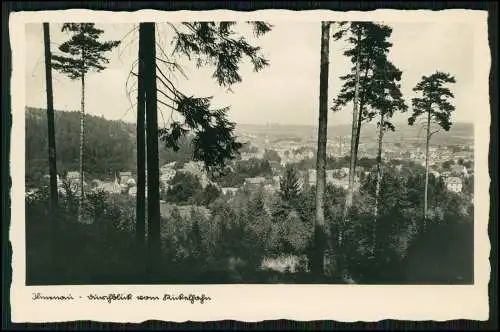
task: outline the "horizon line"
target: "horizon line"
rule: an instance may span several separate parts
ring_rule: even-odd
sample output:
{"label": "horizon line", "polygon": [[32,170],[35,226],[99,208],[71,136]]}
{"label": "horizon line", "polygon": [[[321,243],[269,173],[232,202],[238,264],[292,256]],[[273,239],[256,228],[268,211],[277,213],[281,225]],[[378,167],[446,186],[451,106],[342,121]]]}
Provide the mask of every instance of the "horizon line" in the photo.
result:
{"label": "horizon line", "polygon": [[[317,127],[319,124],[310,124],[288,123],[279,123],[275,122],[263,123],[245,123],[241,122],[231,121],[237,125],[242,126],[296,126],[313,127]],[[129,124],[135,124],[135,120],[134,122],[123,119],[111,119],[106,117],[102,115],[97,115],[86,112],[85,114],[99,118],[102,118],[108,121],[112,121],[123,122]],[[343,123],[333,124],[328,124],[328,127],[340,126],[344,126],[351,125],[351,122],[347,122]],[[80,112],[80,110],[70,110],[54,109],[54,112]],[[469,124],[474,125],[474,122],[470,121],[456,121],[455,124]],[[26,105],[25,108],[29,108],[46,110],[46,107],[43,107]],[[411,127],[407,122],[403,121],[398,121],[394,124],[405,124]],[[374,124],[369,122],[364,124],[367,125]]]}

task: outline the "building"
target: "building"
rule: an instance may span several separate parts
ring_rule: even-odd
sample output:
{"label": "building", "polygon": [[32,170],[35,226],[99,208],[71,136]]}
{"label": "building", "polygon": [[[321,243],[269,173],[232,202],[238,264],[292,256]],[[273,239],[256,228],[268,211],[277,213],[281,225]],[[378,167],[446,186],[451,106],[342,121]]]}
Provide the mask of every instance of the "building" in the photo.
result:
{"label": "building", "polygon": [[128,195],[134,197],[137,195],[137,187],[133,186],[135,187],[130,187],[128,191]]}
{"label": "building", "polygon": [[100,181],[96,187],[97,190],[103,190],[104,192],[116,194],[121,193],[121,188],[117,178],[114,179],[116,180],[112,182],[110,181]]}
{"label": "building", "polygon": [[[347,190],[348,189],[348,185],[349,183],[347,178],[338,179],[334,178],[330,179],[327,179],[327,183],[333,185],[333,186],[342,188]],[[356,188],[356,185],[355,186]]]}
{"label": "building", "polygon": [[262,270],[270,270],[277,271],[282,273],[286,271],[293,273],[298,273],[299,267],[303,266],[307,272],[308,268],[308,260],[307,256],[303,255],[304,256],[286,255],[288,256],[282,256],[274,258],[266,257],[262,260],[260,268]]}
{"label": "building", "polygon": [[326,170],[326,183],[332,183],[336,180],[335,175],[335,170]]}
{"label": "building", "polygon": [[189,162],[184,164],[183,168],[178,171],[183,172],[189,173],[198,177],[199,180],[202,187],[203,188],[204,188],[209,184],[213,184],[211,180],[209,179],[203,166],[203,162],[195,162],[191,161]]}
{"label": "building", "polygon": [[266,180],[265,177],[255,177],[253,178],[246,178],[244,182],[244,186],[250,187],[253,188],[260,187],[260,186],[265,184]]}
{"label": "building", "polygon": [[270,166],[273,173],[276,173],[280,171],[282,164],[282,163],[275,161],[269,161]]}
{"label": "building", "polygon": [[122,183],[121,185],[120,183],[121,193],[124,194],[128,194],[130,188],[128,187],[126,183]]}
{"label": "building", "polygon": [[459,177],[453,177],[453,176],[445,179],[445,184],[448,190],[454,192],[458,193],[462,191],[462,185],[463,187],[462,179]]}
{"label": "building", "polygon": [[133,178],[129,178],[126,182],[125,184],[129,187],[131,187],[136,186],[136,182]]}
{"label": "building", "polygon": [[159,179],[161,184],[163,184],[167,188],[168,184],[174,177],[177,172],[175,168],[175,166],[176,162],[171,162],[160,167],[160,177]]}
{"label": "building", "polygon": [[279,176],[273,176],[272,181],[273,185],[278,187],[278,188],[280,187],[281,177]]}
{"label": "building", "polygon": [[316,185],[316,170],[314,169],[309,169],[307,172],[307,176],[306,176],[308,183],[309,187],[310,186]]}
{"label": "building", "polygon": [[[119,175],[120,180],[120,184],[126,184],[129,179],[133,179],[132,176],[132,172],[128,171],[124,172],[120,172]],[[135,184],[135,181],[134,182]]]}
{"label": "building", "polygon": [[173,162],[172,162],[165,164],[164,165],[160,167],[160,173],[164,173],[164,172],[174,168],[176,163],[175,161]]}
{"label": "building", "polygon": [[71,181],[72,180],[79,180],[80,178],[80,173],[77,171],[68,171],[67,176],[66,174],[66,179]]}
{"label": "building", "polygon": [[276,186],[272,184],[265,184],[263,187],[264,191],[271,193],[273,193],[279,190],[279,186]]}
{"label": "building", "polygon": [[432,174],[435,178],[439,178],[440,177],[440,173],[439,172],[434,170],[430,170],[429,173],[430,174]]}
{"label": "building", "polygon": [[230,194],[235,194],[238,190],[240,188],[224,187],[220,189],[223,191],[221,192],[225,195]]}
{"label": "building", "polygon": [[[80,172],[76,171],[68,171],[67,175],[66,176],[66,181],[68,182],[70,189],[75,195],[79,196],[80,194]],[[86,187],[88,184],[84,181],[82,186]],[[63,186],[62,183],[61,186]]]}
{"label": "building", "polygon": [[342,176],[348,176],[349,174],[349,168],[347,167],[342,167],[341,169],[340,167],[338,174]]}
{"label": "building", "polygon": [[451,177],[452,175],[453,174],[449,171],[445,171],[441,173],[441,177],[446,178],[444,179]]}

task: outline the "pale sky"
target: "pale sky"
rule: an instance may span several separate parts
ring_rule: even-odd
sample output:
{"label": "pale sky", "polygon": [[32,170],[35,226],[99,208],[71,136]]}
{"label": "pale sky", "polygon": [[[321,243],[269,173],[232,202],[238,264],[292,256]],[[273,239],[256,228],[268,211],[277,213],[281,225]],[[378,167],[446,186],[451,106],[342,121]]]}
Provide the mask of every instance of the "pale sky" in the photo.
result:
{"label": "pale sky", "polygon": [[[243,26],[239,29],[252,44],[261,46],[264,55],[271,64],[256,74],[247,62],[241,68],[242,82],[233,86],[231,92],[219,87],[211,75],[213,68],[196,69],[185,57],[180,61],[189,79],[178,76],[179,87],[188,94],[199,96],[214,96],[215,106],[232,106],[228,116],[237,123],[252,124],[262,124],[271,123],[317,125],[318,113],[321,22],[286,22],[280,21],[275,23],[271,32],[255,40],[248,27]],[[412,89],[423,75],[429,75],[438,70],[448,72],[455,76],[457,83],[452,87],[455,97],[456,110],[452,117],[452,122],[473,122],[475,113],[474,84],[474,27],[465,23],[442,21],[437,23],[383,22],[394,29],[390,40],[393,44],[389,57],[397,67],[403,71],[402,91],[408,105],[414,96]],[[103,72],[89,74],[86,79],[86,111],[90,114],[102,116],[109,119],[119,119],[129,122],[135,122],[136,110],[130,103],[126,90],[127,77],[137,57],[138,47],[138,33],[137,28],[124,38],[121,46],[110,53],[110,64]],[[43,36],[41,24],[26,24],[27,55],[26,62],[26,100],[28,106],[46,108]],[[73,81],[53,70],[54,103],[57,110],[80,110],[80,81]],[[329,105],[339,91],[341,84],[339,77],[350,71],[351,62],[341,53],[346,43],[330,41]],[[131,24],[95,24],[105,31],[102,40],[115,39],[119,40],[136,26]],[[329,125],[351,123],[353,106],[349,106],[340,113],[329,112]],[[57,53],[59,44],[68,38],[67,34],[60,31],[61,25],[51,24],[52,53]],[[168,49],[172,33],[168,26],[160,23],[157,27],[157,41]],[[408,115],[394,116],[394,122],[405,122]],[[131,93],[131,101],[135,102],[137,93]],[[128,84],[136,84],[133,77]]]}

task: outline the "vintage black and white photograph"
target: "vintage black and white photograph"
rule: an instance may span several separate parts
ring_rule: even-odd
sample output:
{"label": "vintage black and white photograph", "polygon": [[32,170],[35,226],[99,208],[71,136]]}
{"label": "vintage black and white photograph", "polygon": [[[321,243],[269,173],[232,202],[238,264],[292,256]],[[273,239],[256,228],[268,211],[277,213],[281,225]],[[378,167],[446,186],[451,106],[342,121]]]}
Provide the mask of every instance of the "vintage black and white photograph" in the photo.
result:
{"label": "vintage black and white photograph", "polygon": [[185,283],[204,283],[474,284],[474,117],[479,113],[469,92],[474,84],[474,33],[466,24],[451,22],[426,23],[375,21],[306,22],[226,21],[193,21],[128,24],[99,24],[84,22],[27,24],[25,149],[26,219],[26,277],[27,285]]}
{"label": "vintage black and white photograph", "polygon": [[24,236],[25,260],[21,259],[26,286],[157,285],[411,285],[477,285],[477,240],[488,236],[477,232],[479,222],[486,231],[488,206],[482,203],[482,219],[478,220],[478,189],[488,203],[489,100],[486,91],[490,56],[478,53],[478,45],[484,46],[488,36],[477,33],[477,20],[457,19],[394,19],[395,15],[339,19],[303,19],[250,15],[254,19],[207,16],[198,19],[107,22],[83,15],[73,19],[71,15],[53,21],[40,19],[24,23],[24,104],[14,118],[24,118],[24,141],[14,149],[24,150]]}

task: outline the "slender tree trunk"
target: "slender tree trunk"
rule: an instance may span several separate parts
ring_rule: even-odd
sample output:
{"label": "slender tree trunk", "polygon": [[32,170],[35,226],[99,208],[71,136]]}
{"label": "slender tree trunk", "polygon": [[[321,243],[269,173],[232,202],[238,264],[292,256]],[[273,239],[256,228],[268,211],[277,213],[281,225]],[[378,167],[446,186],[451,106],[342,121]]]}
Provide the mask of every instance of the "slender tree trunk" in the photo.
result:
{"label": "slender tree trunk", "polygon": [[430,112],[428,112],[427,123],[426,144],[426,150],[425,171],[425,179],[424,200],[424,210],[423,214],[424,218],[424,226],[425,228],[427,222],[428,204],[428,197],[429,167],[429,153],[430,131],[430,124],[431,116]]}
{"label": "slender tree trunk", "polygon": [[85,75],[81,75],[81,106],[80,129],[80,187],[79,208],[78,215],[79,223],[83,221],[84,192],[84,151],[85,135],[84,130],[85,122]]}
{"label": "slender tree trunk", "polygon": [[43,23],[45,54],[46,85],[47,107],[48,141],[49,166],[50,186],[50,206],[53,222],[57,222],[58,208],[58,199],[57,176],[56,153],[54,117],[53,99],[52,76],[50,41],[50,36],[49,23]]}
{"label": "slender tree trunk", "polygon": [[313,259],[311,262],[311,269],[314,275],[319,277],[324,275],[324,249],[326,236],[325,235],[324,197],[326,183],[325,178],[326,152],[328,116],[328,86],[329,64],[329,52],[330,22],[322,22],[321,49],[320,78],[319,109],[318,139],[317,156],[317,163],[316,168],[317,174],[316,197],[315,239]]}
{"label": "slender tree trunk", "polygon": [[50,45],[50,34],[49,23],[43,23],[45,55],[46,86],[47,106],[48,143],[49,168],[50,184],[50,202],[51,230],[51,237],[50,241],[51,245],[52,268],[55,273],[58,273],[59,269],[59,236],[58,226],[59,222],[58,199],[57,173],[56,154],[55,133],[53,99],[52,76],[51,56]]}
{"label": "slender tree trunk", "polygon": [[384,125],[384,115],[381,111],[380,118],[379,133],[378,140],[377,163],[377,171],[376,186],[375,197],[374,214],[373,237],[373,251],[375,252],[376,245],[377,241],[376,236],[376,231],[378,219],[379,209],[380,193],[382,178],[382,150]]}
{"label": "slender tree trunk", "polygon": [[309,169],[307,169],[305,170],[304,179],[304,185],[303,187],[305,192],[309,191],[310,187],[309,182]]}
{"label": "slender tree trunk", "polygon": [[149,271],[153,273],[152,277],[156,277],[154,273],[159,265],[161,245],[160,240],[160,216],[159,193],[159,168],[158,145],[157,101],[156,73],[155,28],[155,23],[141,23],[140,27],[145,40],[144,43],[145,76],[146,102],[147,168],[148,230]]}
{"label": "slender tree trunk", "polygon": [[[358,154],[362,125],[363,114],[366,100],[366,94],[367,90],[363,89],[363,93],[360,94],[360,99],[358,116],[357,123],[357,130],[355,143],[354,156],[354,169],[356,169],[357,165]],[[369,63],[365,69],[364,77],[364,81],[366,82],[368,75],[369,66],[371,62],[370,60]],[[370,53],[370,57],[372,57],[372,53]],[[366,83],[365,82],[365,87],[366,87]]]}
{"label": "slender tree trunk", "polygon": [[360,138],[361,134],[362,122],[362,114],[364,107],[364,102],[365,101],[361,100],[359,109],[357,122],[356,129],[357,129],[355,141],[354,154],[354,168],[356,171],[358,157]]}
{"label": "slender tree trunk", "polygon": [[385,114],[381,113],[378,139],[377,164],[377,175],[376,184],[375,201],[374,214],[376,219],[378,216],[378,206],[380,190],[382,177],[382,170],[381,166],[382,160],[381,154],[382,155],[383,133],[383,129],[384,115]]}
{"label": "slender tree trunk", "polygon": [[138,86],[137,109],[137,124],[136,128],[137,146],[137,183],[136,206],[136,234],[137,256],[142,263],[143,261],[145,234],[145,217],[146,213],[145,198],[145,175],[146,171],[145,166],[146,151],[145,132],[145,95],[146,93],[144,81],[145,67],[144,50],[145,46],[144,43],[143,28],[141,25],[140,29],[139,44],[138,67]]}
{"label": "slender tree trunk", "polygon": [[[356,139],[358,132],[358,118],[359,90],[360,68],[360,64],[361,46],[360,44],[361,34],[362,33],[358,32],[358,51],[356,63],[356,76],[355,93],[353,103],[353,117],[352,124],[350,160],[349,175],[348,186],[344,208],[343,216],[344,222],[346,221],[350,208],[353,202],[353,195],[355,175],[355,168],[356,158],[355,149]],[[340,234],[339,242],[342,243],[342,234]]]}

